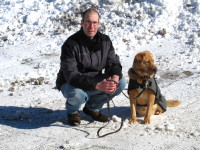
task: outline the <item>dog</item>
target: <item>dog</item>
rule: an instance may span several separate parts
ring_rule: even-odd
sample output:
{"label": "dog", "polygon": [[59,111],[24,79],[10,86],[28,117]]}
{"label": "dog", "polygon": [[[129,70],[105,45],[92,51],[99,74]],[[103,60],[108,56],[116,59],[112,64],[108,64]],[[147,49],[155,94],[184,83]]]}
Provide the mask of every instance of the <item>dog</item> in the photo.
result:
{"label": "dog", "polygon": [[167,110],[165,109],[168,107],[177,107],[180,103],[180,101],[176,100],[170,100],[166,101],[166,100],[162,95],[158,86],[155,79],[155,75],[157,71],[157,66],[155,65],[153,56],[151,52],[149,51],[144,51],[137,54],[136,55],[134,59],[132,67],[128,70],[129,80],[128,91],[130,103],[131,113],[130,119],[129,123],[132,124],[137,122],[137,118],[136,114],[142,116],[144,116],[144,123],[146,124],[150,124],[152,115],[158,115],[162,113]]}

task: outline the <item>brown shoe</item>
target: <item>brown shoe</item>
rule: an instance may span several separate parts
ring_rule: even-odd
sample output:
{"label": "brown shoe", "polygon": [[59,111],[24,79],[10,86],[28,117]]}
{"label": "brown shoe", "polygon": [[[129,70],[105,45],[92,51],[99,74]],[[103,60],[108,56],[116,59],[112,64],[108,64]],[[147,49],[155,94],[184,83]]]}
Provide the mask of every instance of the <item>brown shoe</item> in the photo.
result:
{"label": "brown shoe", "polygon": [[68,121],[69,125],[76,126],[80,125],[81,122],[80,115],[81,114],[77,113],[75,114],[70,114],[66,115],[68,116]]}
{"label": "brown shoe", "polygon": [[106,115],[100,113],[102,112],[98,112],[92,111],[90,110],[85,107],[83,108],[83,112],[87,115],[91,116],[94,120],[102,122],[107,122],[109,119],[110,118]]}

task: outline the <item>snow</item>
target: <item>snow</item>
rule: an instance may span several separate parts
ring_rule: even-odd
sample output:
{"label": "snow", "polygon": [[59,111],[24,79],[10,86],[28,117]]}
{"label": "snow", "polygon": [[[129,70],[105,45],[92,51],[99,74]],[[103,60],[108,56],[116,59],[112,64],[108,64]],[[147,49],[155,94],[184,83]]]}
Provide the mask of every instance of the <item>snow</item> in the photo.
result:
{"label": "snow", "polygon": [[[200,0],[178,0],[174,1],[166,0],[100,0],[76,0],[72,1],[66,0],[1,0],[0,3],[0,149],[23,149],[40,150],[60,149],[101,150],[106,149],[131,150],[135,149],[150,150],[164,149],[165,150],[200,150],[200,116],[198,112],[200,109],[200,96],[199,92],[200,84]],[[102,130],[102,134],[117,130],[120,125],[121,118],[125,119],[122,129],[118,132],[99,139],[97,133],[98,129],[106,124],[94,121],[81,112],[82,121],[80,127],[71,127],[66,124],[67,120],[65,106],[66,101],[60,92],[54,89],[56,77],[60,63],[60,49],[66,38],[80,29],[81,12],[91,6],[96,7],[99,11],[101,15],[101,26],[100,30],[104,33],[109,35],[113,42],[115,49],[121,60],[123,68],[123,73],[128,83],[128,78],[127,71],[131,67],[135,54],[141,51],[148,50],[154,55],[156,64],[159,70],[156,76],[163,95],[168,99],[178,99],[181,103],[180,107],[170,108],[163,114],[158,116],[152,116],[151,124],[147,125],[143,124],[143,117],[138,117],[138,123],[130,125],[128,121],[130,117],[130,111],[129,100],[122,94],[113,99],[114,105],[111,101],[111,109],[112,121]],[[106,104],[102,110],[104,113],[108,113]]]}

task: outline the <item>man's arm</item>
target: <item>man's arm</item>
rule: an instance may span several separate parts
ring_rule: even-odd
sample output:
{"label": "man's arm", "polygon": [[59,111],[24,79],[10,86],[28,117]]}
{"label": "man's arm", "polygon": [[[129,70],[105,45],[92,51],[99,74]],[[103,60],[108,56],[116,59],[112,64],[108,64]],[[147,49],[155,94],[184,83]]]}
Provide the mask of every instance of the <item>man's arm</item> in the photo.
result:
{"label": "man's arm", "polygon": [[76,44],[72,42],[74,41],[66,41],[62,47],[61,58],[61,69],[64,75],[65,81],[71,85],[84,90],[94,90],[96,86],[97,83],[96,82],[93,78],[91,78],[86,75],[84,75],[78,71],[76,58],[76,54],[74,49],[75,45]]}

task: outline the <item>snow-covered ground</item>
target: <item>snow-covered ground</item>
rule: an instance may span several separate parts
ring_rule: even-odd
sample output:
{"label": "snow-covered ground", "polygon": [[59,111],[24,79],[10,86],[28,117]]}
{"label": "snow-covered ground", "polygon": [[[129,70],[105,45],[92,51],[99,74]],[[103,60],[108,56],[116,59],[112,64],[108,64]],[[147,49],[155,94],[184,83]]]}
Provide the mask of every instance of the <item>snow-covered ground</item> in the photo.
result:
{"label": "snow-covered ground", "polygon": [[[82,0],[6,0],[1,0],[0,3],[0,149],[5,150],[16,150],[20,149],[31,150],[52,150],[56,149],[75,150],[136,150],[140,149],[145,150],[155,150],[159,149],[170,150],[200,150],[200,116],[198,111],[200,111],[200,95],[199,91],[200,85],[200,0],[90,0],[86,1]],[[168,99],[177,99],[181,101],[181,106],[174,108],[169,108],[164,114],[157,116],[153,116],[151,124],[147,125],[142,124],[142,118],[138,118],[138,123],[132,125],[128,124],[130,113],[129,100],[122,94],[113,99],[115,107],[111,101],[111,114],[115,116],[115,120],[110,122],[103,130],[101,134],[117,130],[120,124],[119,120],[121,117],[125,119],[124,125],[120,131],[114,134],[101,138],[97,138],[97,130],[106,123],[93,122],[88,116],[81,112],[82,124],[78,127],[71,127],[66,124],[67,120],[65,106],[66,101],[60,92],[54,89],[56,77],[60,64],[60,48],[66,38],[80,29],[81,12],[91,6],[97,8],[101,15],[101,26],[100,30],[104,33],[109,35],[112,40],[117,53],[120,57],[123,67],[123,73],[128,82],[127,70],[131,67],[135,53],[145,50],[150,50],[153,54],[159,70],[157,74],[157,79],[163,95]],[[108,114],[106,104],[102,111]]]}

